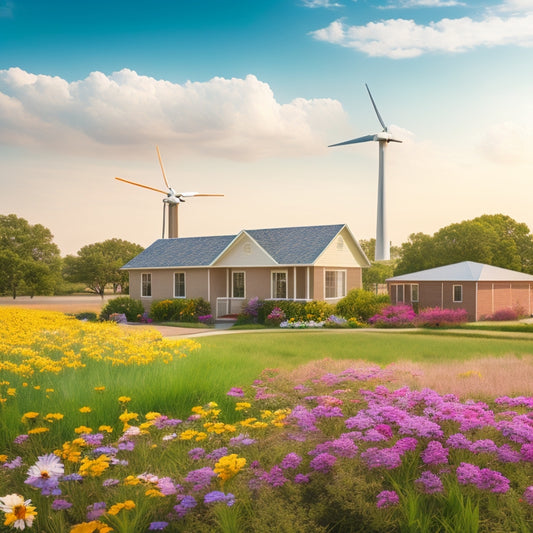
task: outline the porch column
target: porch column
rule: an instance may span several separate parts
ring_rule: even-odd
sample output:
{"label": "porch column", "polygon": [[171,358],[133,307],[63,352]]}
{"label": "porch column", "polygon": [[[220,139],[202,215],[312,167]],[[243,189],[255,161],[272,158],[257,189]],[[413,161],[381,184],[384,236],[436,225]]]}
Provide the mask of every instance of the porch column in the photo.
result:
{"label": "porch column", "polygon": [[297,286],[296,270],[296,266],[294,266],[293,269],[293,300],[296,300],[297,294],[297,290],[296,284]]}
{"label": "porch column", "polygon": [[306,300],[309,300],[310,288],[310,269],[309,265],[306,269]]}
{"label": "porch column", "polygon": [[210,274],[210,270],[208,267],[207,272],[207,299],[210,304],[211,302],[211,283]]}

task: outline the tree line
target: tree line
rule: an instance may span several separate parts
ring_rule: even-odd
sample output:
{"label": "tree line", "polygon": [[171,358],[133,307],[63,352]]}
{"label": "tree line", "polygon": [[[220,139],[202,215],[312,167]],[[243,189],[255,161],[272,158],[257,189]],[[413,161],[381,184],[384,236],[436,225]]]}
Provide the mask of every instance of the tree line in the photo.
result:
{"label": "tree line", "polygon": [[128,274],[118,269],[144,249],[140,245],[116,238],[84,246],[75,254],[62,258],[58,247],[53,241],[53,236],[50,230],[39,224],[31,225],[26,219],[11,215],[0,215],[0,295],[9,295],[15,298],[19,295],[49,295],[70,293],[79,290],[88,290],[93,293],[103,296],[106,287],[112,287],[115,293],[119,288],[128,291]]}
{"label": "tree line", "polygon": [[[0,216],[0,295],[46,295],[72,292],[75,288],[103,295],[106,288],[111,287],[115,293],[119,287],[126,293],[128,285],[128,274],[118,269],[144,249],[140,245],[116,238],[84,246],[75,254],[62,258],[50,230],[39,224],[31,225],[24,219],[12,214]],[[526,224],[518,222],[505,214],[482,216],[443,227],[434,234],[414,233],[400,246],[391,248],[391,261],[372,262],[371,267],[363,270],[363,287],[370,290],[394,276],[465,261],[472,261],[533,274],[533,235]],[[361,247],[370,259],[374,257],[375,239],[360,240]]]}

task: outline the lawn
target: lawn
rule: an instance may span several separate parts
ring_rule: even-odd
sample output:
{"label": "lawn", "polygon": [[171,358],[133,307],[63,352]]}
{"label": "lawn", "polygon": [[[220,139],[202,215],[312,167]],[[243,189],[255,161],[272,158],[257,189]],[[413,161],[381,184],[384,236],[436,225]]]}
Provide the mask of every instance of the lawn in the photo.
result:
{"label": "lawn", "polygon": [[[117,324],[91,324],[54,314],[0,309],[0,342],[1,456],[0,504],[6,531],[23,526],[48,533],[141,532],[154,530],[235,533],[445,532],[527,531],[533,517],[533,434],[531,386],[533,382],[533,342],[519,334],[378,331],[360,330],[257,331],[199,338],[199,350],[194,342],[163,340],[156,332],[121,330]],[[469,394],[485,401],[467,401]]]}

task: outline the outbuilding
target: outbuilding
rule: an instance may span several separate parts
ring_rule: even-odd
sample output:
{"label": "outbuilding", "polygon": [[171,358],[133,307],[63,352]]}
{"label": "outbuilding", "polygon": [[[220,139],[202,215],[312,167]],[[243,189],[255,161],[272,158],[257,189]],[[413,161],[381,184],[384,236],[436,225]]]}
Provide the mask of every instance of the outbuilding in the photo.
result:
{"label": "outbuilding", "polygon": [[470,261],[458,263],[393,277],[386,280],[391,303],[395,304],[404,303],[412,305],[416,310],[431,307],[437,307],[449,309],[464,309],[468,312],[469,320],[474,321],[482,320],[498,311],[506,309],[518,309],[529,316],[533,314],[533,275]]}

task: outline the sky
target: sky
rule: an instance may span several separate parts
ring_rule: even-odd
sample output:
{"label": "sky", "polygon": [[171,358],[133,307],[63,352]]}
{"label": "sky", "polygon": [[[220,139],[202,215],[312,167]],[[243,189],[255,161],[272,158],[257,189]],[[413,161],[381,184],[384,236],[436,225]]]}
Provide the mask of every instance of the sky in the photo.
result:
{"label": "sky", "polygon": [[387,218],[391,243],[398,247],[414,233],[435,234],[441,227],[485,214],[502,213],[533,227],[533,0],[177,0],[127,1],[0,0],[0,215],[13,214],[50,229],[63,256],[76,253],[82,246],[118,237],[146,247],[161,236],[164,194],[116,181],[116,176],[159,189],[166,189],[155,149],[159,146],[168,182],[178,192],[218,193],[225,196],[189,198],[179,209],[179,236],[234,235],[242,229],[346,223],[358,240],[375,237],[377,204],[378,142],[328,148],[330,144],[382,131],[365,87],[367,83],[389,131],[404,142],[388,145],[386,174]]}

